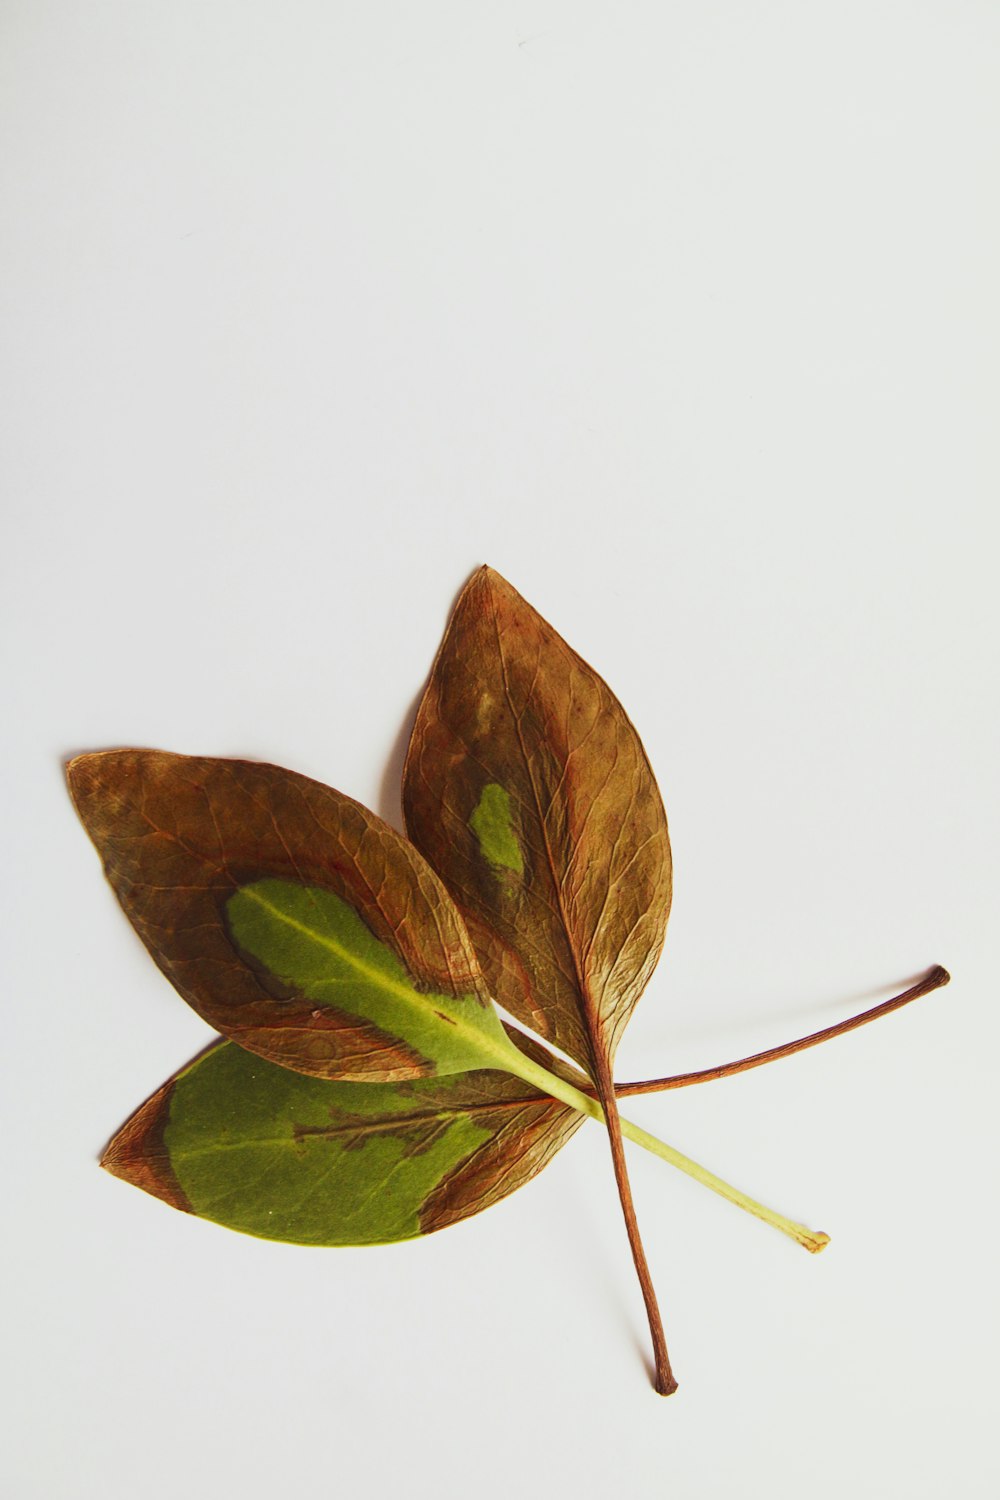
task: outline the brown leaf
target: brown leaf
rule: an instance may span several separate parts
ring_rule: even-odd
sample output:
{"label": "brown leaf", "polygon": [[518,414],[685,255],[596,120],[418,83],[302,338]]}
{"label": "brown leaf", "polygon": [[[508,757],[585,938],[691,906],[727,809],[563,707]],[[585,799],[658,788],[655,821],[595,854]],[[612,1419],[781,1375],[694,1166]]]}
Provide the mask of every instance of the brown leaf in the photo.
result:
{"label": "brown leaf", "polygon": [[[135,750],[80,755],[67,768],[72,795],[122,906],[159,966],[188,1002],[217,1030],[272,1061],[320,1077],[353,1077],[387,1081],[454,1071],[455,1060],[434,1050],[457,1046],[468,1015],[474,1028],[500,1030],[463,923],[439,879],[411,844],[362,806],[330,788],[275,766]],[[380,965],[391,973],[383,1007],[405,1008],[407,985],[415,1001],[428,1001],[428,1020],[418,1015],[407,1032],[377,1024],[364,1012],[366,981],[342,983],[332,1002],[294,979],[296,963],[309,969],[310,953],[270,968],[237,940],[233,902],[261,888],[292,896],[318,911],[324,901],[351,927],[347,937],[364,945],[362,974],[381,982]]]}
{"label": "brown leaf", "polygon": [[665,813],[646,755],[631,722],[607,685],[500,575],[484,567],[471,580],[458,601],[417,715],[404,772],[403,803],[408,834],[442,876],[463,913],[493,995],[512,1014],[595,1073],[596,1049],[609,1059],[662,948],[671,895],[671,861]]}

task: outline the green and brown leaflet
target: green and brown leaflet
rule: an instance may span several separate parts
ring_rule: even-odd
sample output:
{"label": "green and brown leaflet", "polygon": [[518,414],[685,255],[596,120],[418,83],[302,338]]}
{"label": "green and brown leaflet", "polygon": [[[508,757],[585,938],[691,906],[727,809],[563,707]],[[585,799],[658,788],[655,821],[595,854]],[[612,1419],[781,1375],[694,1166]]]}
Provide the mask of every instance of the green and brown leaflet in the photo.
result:
{"label": "green and brown leaflet", "polygon": [[408,838],[340,792],[276,766],[129,749],[78,756],[67,768],[71,793],[119,900],[152,956],[183,997],[224,1037],[166,1083],[121,1127],[102,1159],[108,1170],[179,1208],[249,1234],[308,1245],[365,1245],[403,1240],[441,1229],[490,1206],[532,1179],[589,1116],[606,1125],[621,1202],[653,1339],[657,1390],[668,1395],[676,1386],[633,1206],[622,1141],[629,1137],[816,1252],[828,1237],[789,1222],[619,1115],[617,1097],[724,1077],[850,1030],[948,981],[940,967],[896,999],[813,1036],[704,1072],[615,1086],[614,1049],[661,952],[671,897],[671,857],[663,805],[640,739],[608,686],[498,574],[483,567],[460,595],[417,714],[404,771],[403,804]]}

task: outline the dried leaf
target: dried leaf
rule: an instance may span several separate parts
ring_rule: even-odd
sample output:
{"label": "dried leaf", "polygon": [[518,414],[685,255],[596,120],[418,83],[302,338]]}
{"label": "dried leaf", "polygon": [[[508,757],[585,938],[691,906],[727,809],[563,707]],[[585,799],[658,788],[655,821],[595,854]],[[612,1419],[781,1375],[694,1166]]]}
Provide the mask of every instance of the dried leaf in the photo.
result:
{"label": "dried leaf", "polygon": [[[158,964],[193,1007],[227,1037],[162,1087],[117,1133],[103,1160],[109,1170],[180,1208],[255,1235],[307,1244],[368,1244],[422,1235],[476,1213],[531,1179],[587,1116],[606,1122],[621,1200],[653,1337],[658,1391],[674,1389],[660,1318],[636,1222],[624,1159],[623,1134],[815,1252],[828,1238],[776,1213],[618,1114],[611,1066],[615,1048],[661,950],[672,892],[670,850],[662,802],[637,734],[607,685],[503,579],[483,568],[457,604],[416,719],[404,775],[404,810],[413,845],[356,802],[321,784],[273,766],[128,750],[81,756],[68,767],[72,794],[119,900]],[[717,1069],[624,1087],[621,1092],[651,1091],[744,1070],[862,1024],[862,1017]],[[492,998],[579,1062],[595,1084],[499,1020]],[[918,985],[869,1013],[882,1014],[948,981],[937,968]]]}
{"label": "dried leaf", "polygon": [[660,954],[671,898],[671,859],[665,811],[642,745],[623,709],[604,682],[503,578],[483,567],[459,597],[417,714],[404,770],[403,807],[408,833],[442,877],[463,913],[493,995],[515,1016],[578,1061],[594,1079],[604,1109],[620,1198],[650,1325],[658,1390],[667,1395],[675,1388],[657,1301],[636,1221],[613,1085],[612,1064],[617,1042]]}
{"label": "dried leaf", "polygon": [[662,948],[671,895],[671,860],[665,813],[645,752],[630,721],[606,684],[499,574],[485,567],[472,578],[456,605],[417,715],[404,772],[403,801],[407,832],[444,880],[462,911],[494,998],[521,1021],[595,1073],[595,1050],[610,1058]]}
{"label": "dried leaf", "polygon": [[510,1049],[461,921],[444,887],[413,846],[368,810],[332,789],[275,766],[132,750],[78,756],[68,769],[71,792],[119,900],[155,960],[186,1000],[216,1029],[265,1058],[315,1076],[392,1081],[498,1066]]}
{"label": "dried leaf", "polygon": [[[171,1079],[126,1122],[107,1148],[102,1163],[112,1173],[177,1207],[225,1226],[265,1238],[310,1245],[358,1245],[394,1242],[433,1232],[490,1207],[533,1178],[580,1126],[584,1116],[504,1072],[481,1071],[401,1083],[346,1083],[312,1078],[270,1063],[229,1042],[221,1042]],[[529,1051],[546,1067],[554,1059],[529,1043]]]}

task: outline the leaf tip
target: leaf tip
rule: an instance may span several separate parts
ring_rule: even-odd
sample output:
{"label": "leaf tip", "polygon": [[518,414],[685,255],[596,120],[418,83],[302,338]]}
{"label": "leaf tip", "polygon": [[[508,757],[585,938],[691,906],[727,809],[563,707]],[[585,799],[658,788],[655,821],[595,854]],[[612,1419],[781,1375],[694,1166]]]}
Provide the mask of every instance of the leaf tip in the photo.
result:
{"label": "leaf tip", "polygon": [[173,1079],[147,1100],[125,1123],[109,1142],[99,1160],[99,1165],[112,1175],[187,1213],[193,1210],[175,1175],[163,1137],[170,1113],[170,1101],[175,1086]]}
{"label": "leaf tip", "polygon": [[69,794],[77,811],[86,826],[88,807],[106,779],[103,769],[111,758],[120,757],[121,751],[97,751],[78,754],[69,759],[65,764],[65,772]]}
{"label": "leaf tip", "polygon": [[470,577],[463,592],[472,594],[484,592],[502,594],[509,596],[516,595],[516,592],[504,576],[488,564],[482,564]]}
{"label": "leaf tip", "polygon": [[484,564],[474,577],[489,588],[514,593],[513,587],[506,578],[490,565]]}
{"label": "leaf tip", "polygon": [[85,752],[73,756],[64,762],[64,771],[71,797],[77,803],[79,793],[85,788],[90,776],[91,764],[96,757],[96,752]]}

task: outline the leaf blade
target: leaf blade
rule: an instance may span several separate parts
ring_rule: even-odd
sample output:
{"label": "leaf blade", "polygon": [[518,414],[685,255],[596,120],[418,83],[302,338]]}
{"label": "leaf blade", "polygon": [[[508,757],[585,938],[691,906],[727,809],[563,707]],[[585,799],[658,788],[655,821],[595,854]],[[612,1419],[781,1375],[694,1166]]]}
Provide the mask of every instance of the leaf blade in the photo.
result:
{"label": "leaf blade", "polygon": [[607,685],[506,581],[487,567],[472,577],[455,606],[416,717],[404,768],[403,807],[407,832],[442,876],[464,915],[492,991],[502,1005],[580,1063],[594,1080],[605,1116],[618,1190],[653,1341],[656,1389],[665,1396],[675,1389],[659,1308],[636,1219],[613,1083],[613,1052],[662,948],[673,887],[667,820],[656,783],[637,732]]}
{"label": "leaf blade", "polygon": [[486,567],[473,576],[455,607],[416,718],[404,770],[403,803],[407,832],[444,880],[464,916],[492,992],[503,1007],[594,1072],[596,1046],[610,1057],[662,949],[672,890],[670,846],[662,800],[638,734],[608,686],[504,579]]}
{"label": "leaf blade", "polygon": [[[72,795],[119,901],[160,968],[184,997],[214,1028],[274,1062],[320,1077],[355,1076],[390,1081],[496,1065],[508,1046],[462,921],[444,887],[414,847],[368,810],[339,792],[279,767],[131,749],[79,757],[67,769]],[[300,939],[296,963],[269,966],[275,943],[255,942],[247,908],[258,907],[266,889],[271,917],[293,925],[310,908],[326,926],[326,992],[316,962],[317,942]],[[353,983],[340,982],[332,949],[332,933]]]}
{"label": "leaf blade", "polygon": [[129,1118],[110,1143],[102,1161],[107,1170],[177,1208],[247,1234],[288,1243],[335,1246],[393,1243],[439,1230],[492,1206],[537,1175],[583,1122],[580,1115],[508,1075],[489,1071],[395,1084],[341,1083],[315,1079],[268,1063],[230,1042],[220,1042],[172,1078]]}

